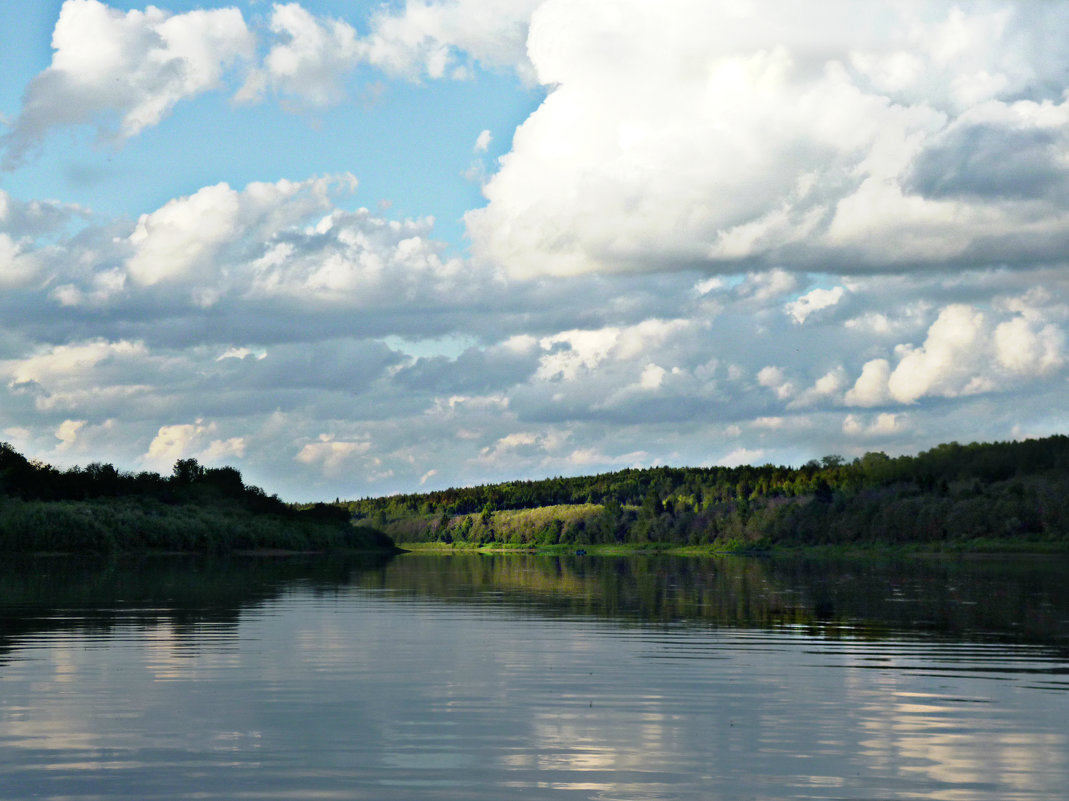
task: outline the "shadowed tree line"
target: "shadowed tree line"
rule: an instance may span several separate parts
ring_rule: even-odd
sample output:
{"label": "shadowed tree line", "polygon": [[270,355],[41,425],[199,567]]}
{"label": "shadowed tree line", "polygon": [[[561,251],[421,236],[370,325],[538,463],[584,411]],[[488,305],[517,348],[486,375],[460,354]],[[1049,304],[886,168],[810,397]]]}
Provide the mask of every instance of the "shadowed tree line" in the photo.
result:
{"label": "shadowed tree line", "polygon": [[796,468],[774,465],[729,467],[629,469],[591,476],[513,482],[349,502],[354,516],[390,533],[397,541],[526,544],[578,544],[655,543],[749,549],[776,546],[878,542],[954,547],[954,543],[1005,547],[1015,542],[1057,549],[1069,548],[1069,437],[1059,435],[1043,439],[1001,443],[944,444],[913,456],[890,457],[875,451],[850,461],[833,454]]}
{"label": "shadowed tree line", "polygon": [[376,549],[393,547],[387,536],[366,527],[353,527],[349,511],[333,504],[292,505],[243,482],[240,471],[232,467],[206,468],[193,459],[177,460],[170,477],[151,472],[128,473],[101,463],[61,470],[25,457],[6,443],[0,443],[0,550],[7,552],[49,551],[104,552],[132,550],[169,550],[217,553],[240,549],[273,548],[291,550],[320,550],[328,548]]}

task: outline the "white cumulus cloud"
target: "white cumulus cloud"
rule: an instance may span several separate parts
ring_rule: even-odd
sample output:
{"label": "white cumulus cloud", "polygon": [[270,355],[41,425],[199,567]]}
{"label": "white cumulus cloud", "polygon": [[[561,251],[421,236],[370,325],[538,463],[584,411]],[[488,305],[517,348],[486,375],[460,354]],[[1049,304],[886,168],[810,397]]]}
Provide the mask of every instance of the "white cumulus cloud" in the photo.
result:
{"label": "white cumulus cloud", "polygon": [[363,57],[367,62],[390,73],[416,78],[466,77],[472,61],[494,68],[512,69],[529,78],[532,72],[526,53],[528,29],[532,13],[544,0],[406,0],[403,9],[394,10],[386,5],[371,20],[371,33],[362,41]]}
{"label": "white cumulus cloud", "polygon": [[272,9],[270,28],[274,41],[260,68],[253,70],[236,96],[239,101],[247,102],[259,99],[263,89],[269,86],[280,94],[299,97],[314,106],[325,106],[340,101],[344,95],[343,78],[355,68],[362,54],[356,30],[343,20],[316,17],[297,3],[277,4]]}
{"label": "white cumulus cloud", "polygon": [[243,262],[246,248],[257,249],[283,231],[291,229],[316,211],[323,212],[331,208],[331,195],[338,188],[355,188],[355,180],[349,175],[296,182],[254,183],[239,191],[223,183],[202,188],[192,195],[174,199],[155,211],[141,216],[136,227],[127,240],[132,252],[126,262],[126,269],[131,278],[141,286],[201,279],[217,284],[219,268],[233,264],[235,257]]}
{"label": "white cumulus cloud", "polygon": [[756,266],[858,273],[910,269],[933,264],[982,265],[1001,260],[1025,265],[1057,257],[1069,236],[1069,167],[1062,156],[1069,138],[1069,106],[1063,94],[1069,51],[1051,45],[1069,35],[1069,7],[1057,3],[893,0],[801,4],[784,0],[620,0],[546,0],[532,17],[527,49],[540,83],[550,90],[546,101],[516,130],[512,148],[483,187],[488,205],[465,216],[474,252],[519,276],[670,269],[692,266],[728,273]]}
{"label": "white cumulus cloud", "polygon": [[23,286],[32,282],[38,274],[40,264],[32,252],[28,252],[22,244],[17,242],[6,233],[0,232],[0,287],[6,288]]}
{"label": "white cumulus cloud", "polygon": [[842,286],[837,286],[829,290],[820,288],[813,290],[790,302],[785,305],[785,311],[799,324],[803,324],[810,315],[820,310],[834,306],[839,303],[843,296],[845,291]]}
{"label": "white cumulus cloud", "polygon": [[178,459],[194,458],[211,465],[244,455],[245,443],[243,437],[232,437],[224,440],[217,437],[219,426],[213,422],[207,423],[199,419],[196,423],[165,425],[160,427],[141,460],[148,468],[166,473]]}
{"label": "white cumulus cloud", "polygon": [[320,435],[318,441],[304,444],[296,456],[296,460],[301,463],[318,467],[326,475],[339,475],[345,468],[353,466],[354,460],[368,453],[371,448],[371,443],[365,440],[337,440],[331,435]]}
{"label": "white cumulus cloud", "polygon": [[796,388],[793,382],[788,379],[783,368],[769,365],[762,368],[757,374],[758,383],[762,386],[773,390],[781,401],[787,399],[795,394]]}
{"label": "white cumulus cloud", "polygon": [[843,433],[853,438],[870,438],[889,437],[902,431],[906,426],[907,422],[904,415],[891,413],[881,413],[868,420],[862,416],[852,414],[848,415],[843,419],[842,428]]}
{"label": "white cumulus cloud", "polygon": [[81,420],[72,420],[68,419],[63,421],[55,433],[55,437],[62,443],[58,446],[58,450],[66,450],[73,447],[78,437],[78,433],[85,425],[87,421]]}
{"label": "white cumulus cloud", "polygon": [[1015,373],[1035,375],[1048,373],[1060,368],[1065,364],[1066,352],[1066,338],[1064,332],[1054,324],[1033,321],[1024,317],[1017,317],[997,325],[994,334],[996,355],[999,363]]}
{"label": "white cumulus cloud", "polygon": [[890,364],[887,359],[880,358],[868,361],[864,364],[861,374],[853,386],[845,395],[845,400],[848,405],[855,406],[875,406],[883,404],[890,400],[888,385],[891,372]]}
{"label": "white cumulus cloud", "polygon": [[900,360],[888,380],[888,389],[896,401],[909,404],[926,395],[946,395],[971,394],[991,389],[993,384],[982,369],[984,356],[985,318],[981,312],[963,304],[956,304],[943,309],[929,330],[924,344],[918,348],[907,345],[899,347]]}
{"label": "white cumulus cloud", "polygon": [[3,138],[5,167],[14,167],[55,128],[93,123],[102,137],[128,138],[160,122],[178,102],[219,87],[228,66],[249,61],[254,56],[255,40],[238,9],[197,10],[172,15],[154,6],[123,12],[96,0],[65,0],[52,36],[53,55],[51,65],[32,80],[25,92],[22,108],[9,133]]}
{"label": "white cumulus cloud", "polygon": [[[1012,313],[1009,319],[998,320],[998,311],[984,312],[968,304],[958,303],[944,307],[929,328],[921,346],[903,342],[895,348],[896,365],[886,358],[875,358],[865,363],[860,376],[845,396],[846,404],[854,406],[876,406],[891,403],[912,404],[925,397],[951,398],[978,394],[1018,386],[1021,381],[1038,380],[1063,368],[1066,362],[1066,338],[1063,330],[1034,308],[1027,308],[1025,314]],[[1007,310],[1022,309],[1011,302],[1002,306]]]}

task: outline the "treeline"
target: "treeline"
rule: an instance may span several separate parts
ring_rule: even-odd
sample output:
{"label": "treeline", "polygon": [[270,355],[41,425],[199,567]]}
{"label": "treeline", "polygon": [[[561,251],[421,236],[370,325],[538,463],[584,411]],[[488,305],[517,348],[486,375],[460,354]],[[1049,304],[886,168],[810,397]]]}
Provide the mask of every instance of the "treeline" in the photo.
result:
{"label": "treeline", "polygon": [[392,547],[392,540],[367,527],[354,527],[348,510],[333,504],[291,505],[243,481],[240,471],[232,467],[208,468],[191,459],[177,460],[170,477],[151,472],[128,473],[102,463],[62,470],[26,458],[7,443],[0,443],[0,552],[60,551],[65,552],[105,552],[135,550],[166,550],[216,553],[242,549],[320,550],[326,548],[380,549]]}
{"label": "treeline", "polygon": [[[1069,542],[1069,436],[1055,436],[1043,439],[1004,443],[944,444],[914,456],[891,457],[875,451],[849,462],[834,454],[796,468],[771,465],[734,467],[629,469],[592,476],[517,482],[351,501],[353,515],[383,529],[401,541],[425,541],[522,544],[651,543],[753,547],[859,542],[916,543],[1017,539],[1061,543]],[[560,509],[560,514],[534,516],[522,510]],[[533,525],[518,525],[527,518]]]}

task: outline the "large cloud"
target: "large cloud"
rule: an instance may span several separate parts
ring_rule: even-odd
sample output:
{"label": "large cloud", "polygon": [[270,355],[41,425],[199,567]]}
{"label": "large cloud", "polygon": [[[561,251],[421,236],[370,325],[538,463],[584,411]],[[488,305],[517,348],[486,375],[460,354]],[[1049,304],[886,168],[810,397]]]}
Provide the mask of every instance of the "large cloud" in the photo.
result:
{"label": "large cloud", "polygon": [[528,45],[539,81],[552,90],[544,103],[516,132],[512,149],[484,188],[489,205],[466,216],[475,253],[521,275],[696,267],[727,272],[756,267],[864,272],[1000,263],[1035,263],[1060,257],[1069,238],[1069,215],[1065,210],[1069,109],[1065,97],[1069,52],[1052,44],[1069,36],[1069,7],[1058,3],[838,1],[807,5],[785,0],[670,0],[666,3],[547,0],[534,14]]}
{"label": "large cloud", "polygon": [[25,93],[22,110],[10,132],[2,139],[6,149],[4,164],[8,169],[18,164],[53,128],[90,123],[99,124],[102,136],[130,137],[159,122],[178,102],[219,86],[228,65],[253,58],[255,41],[238,9],[197,10],[173,16],[153,6],[124,13],[95,0],[66,0],[54,29],[52,44],[54,52],[50,67],[33,79]]}

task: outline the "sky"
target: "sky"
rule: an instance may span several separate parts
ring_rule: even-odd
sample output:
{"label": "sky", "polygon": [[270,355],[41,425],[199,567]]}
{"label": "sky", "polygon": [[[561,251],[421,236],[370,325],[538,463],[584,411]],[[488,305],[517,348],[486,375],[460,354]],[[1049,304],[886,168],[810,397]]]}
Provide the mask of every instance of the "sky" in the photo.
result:
{"label": "sky", "polygon": [[247,481],[290,501],[351,498],[658,465],[798,464],[827,454],[914,453],[942,442],[1001,441],[1069,432],[1069,3],[942,0],[467,0],[105,3],[100,0],[0,0],[0,437],[28,456],[62,467],[95,462],[168,474],[177,458],[238,467]]}

